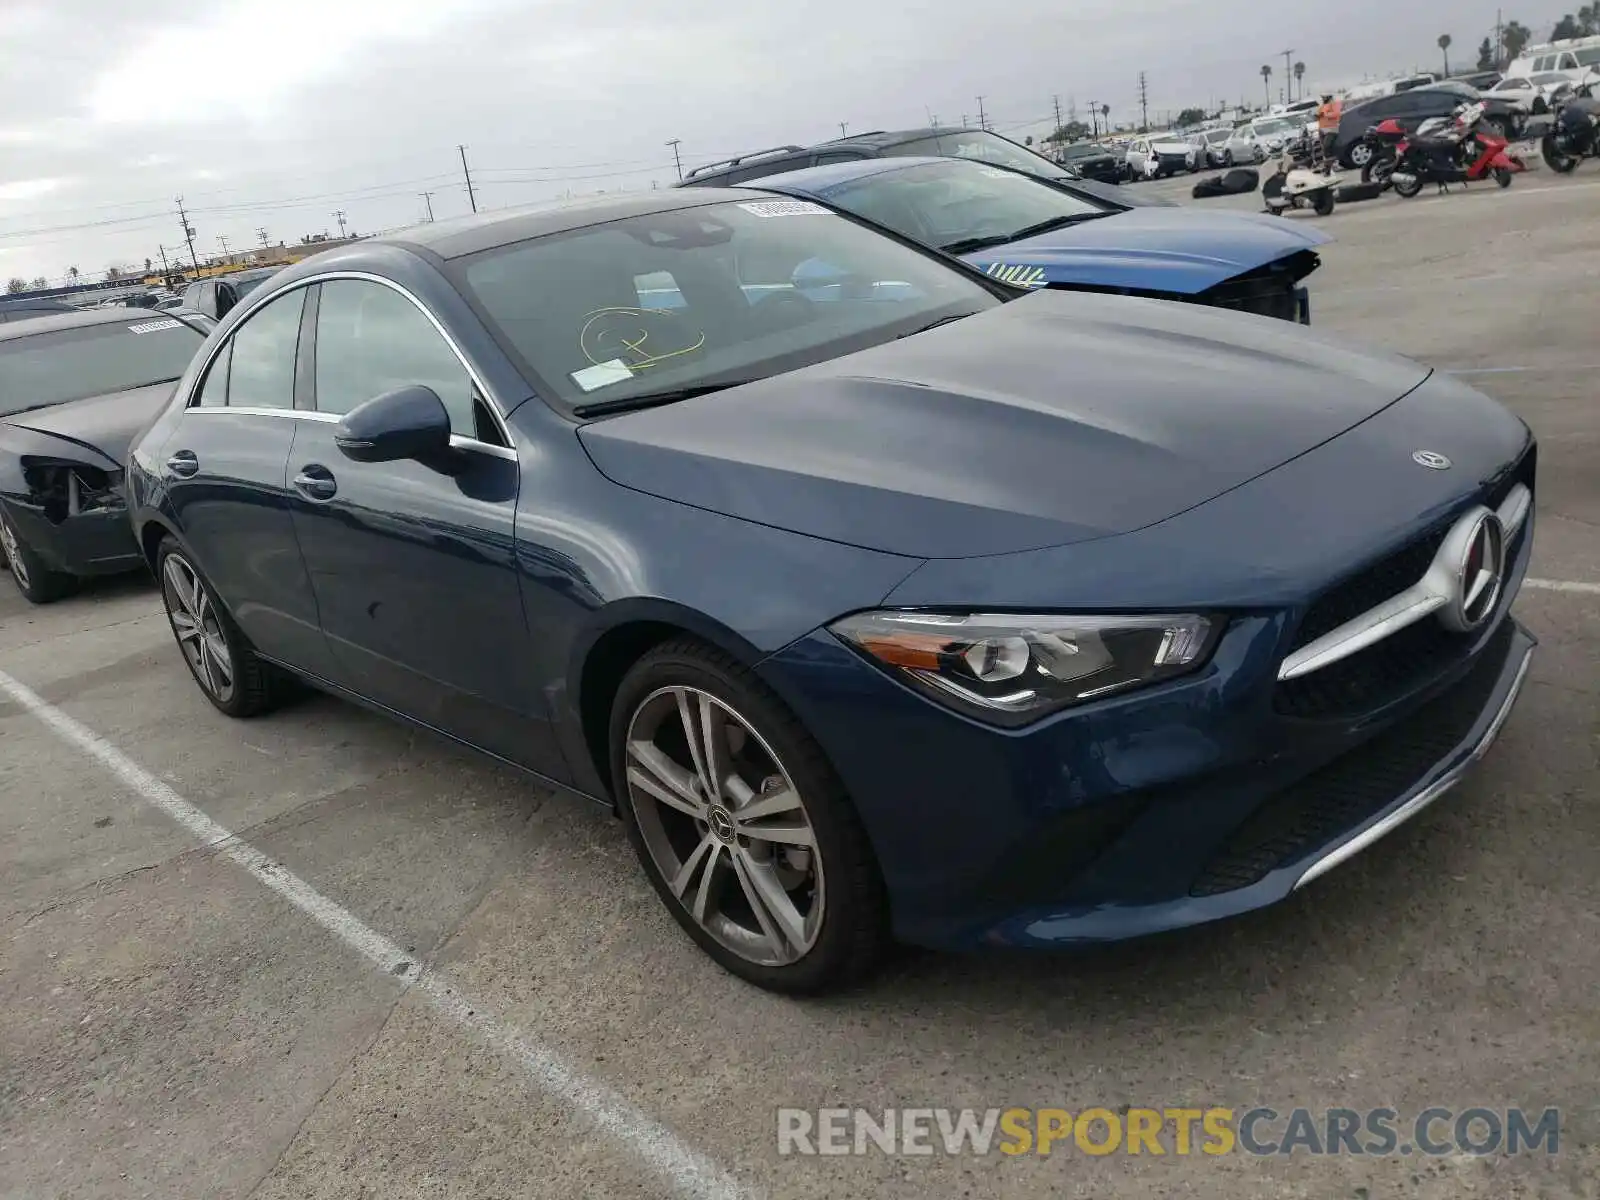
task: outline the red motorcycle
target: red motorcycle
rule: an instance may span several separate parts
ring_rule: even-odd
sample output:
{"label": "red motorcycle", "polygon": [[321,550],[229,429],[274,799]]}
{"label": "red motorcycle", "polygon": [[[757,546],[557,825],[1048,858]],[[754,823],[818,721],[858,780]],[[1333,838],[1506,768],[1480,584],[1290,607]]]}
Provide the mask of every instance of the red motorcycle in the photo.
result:
{"label": "red motorcycle", "polygon": [[1513,175],[1527,169],[1521,157],[1510,151],[1507,139],[1480,127],[1484,109],[1480,102],[1458,108],[1450,121],[1439,120],[1444,129],[1430,128],[1435,123],[1427,121],[1415,135],[1407,135],[1396,120],[1387,120],[1368,132],[1376,142],[1393,147],[1393,153],[1371,162],[1369,178],[1373,181],[1392,183],[1396,193],[1406,199],[1418,195],[1426,182],[1436,183],[1443,192],[1452,183],[1466,184],[1492,178],[1500,188],[1510,187]]}

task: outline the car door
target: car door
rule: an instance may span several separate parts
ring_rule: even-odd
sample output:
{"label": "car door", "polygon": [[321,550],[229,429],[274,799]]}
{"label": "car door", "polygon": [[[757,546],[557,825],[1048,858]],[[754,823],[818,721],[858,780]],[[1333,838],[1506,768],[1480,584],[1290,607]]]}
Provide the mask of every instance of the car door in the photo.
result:
{"label": "car door", "polygon": [[[408,293],[371,279],[330,279],[319,284],[315,302],[312,384],[318,419],[298,422],[289,464],[294,522],[334,662],[331,681],[413,719],[549,776],[566,771],[548,717],[548,707],[526,676],[528,642],[513,537],[520,475],[516,452],[466,362]],[[362,464],[345,456],[334,443],[338,418],[360,404],[397,388],[421,384],[437,392],[451,416],[455,462],[429,465],[413,460]]]}
{"label": "car door", "polygon": [[174,432],[162,449],[160,464],[174,518],[193,558],[253,646],[266,656],[318,675],[327,668],[328,653],[317,623],[316,604],[298,548],[289,507],[286,470],[299,414],[295,408],[296,367],[305,290],[294,290],[272,300],[248,316],[215,351]]}

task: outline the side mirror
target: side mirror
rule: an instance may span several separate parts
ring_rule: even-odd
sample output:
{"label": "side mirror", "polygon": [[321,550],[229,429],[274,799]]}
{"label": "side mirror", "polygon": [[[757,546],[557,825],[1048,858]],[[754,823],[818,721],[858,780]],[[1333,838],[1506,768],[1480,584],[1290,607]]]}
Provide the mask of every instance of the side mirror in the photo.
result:
{"label": "side mirror", "polygon": [[449,414],[438,394],[427,386],[412,385],[382,394],[355,407],[340,420],[335,433],[335,443],[346,457],[359,462],[381,462],[449,456],[451,430]]}

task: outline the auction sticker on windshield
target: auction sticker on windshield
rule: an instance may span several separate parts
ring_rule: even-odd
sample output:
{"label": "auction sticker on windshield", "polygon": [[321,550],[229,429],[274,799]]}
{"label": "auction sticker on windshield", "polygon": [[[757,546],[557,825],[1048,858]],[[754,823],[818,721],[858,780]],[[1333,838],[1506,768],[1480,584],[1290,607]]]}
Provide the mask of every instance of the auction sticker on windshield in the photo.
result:
{"label": "auction sticker on windshield", "polygon": [[619,359],[614,359],[572,372],[570,376],[575,384],[584,391],[588,392],[633,378],[633,372],[626,363]]}
{"label": "auction sticker on windshield", "polygon": [[182,327],[182,323],[175,319],[162,319],[129,325],[127,328],[130,333],[137,334],[142,334],[161,330],[178,328]]}
{"label": "auction sticker on windshield", "polygon": [[761,218],[784,217],[806,215],[831,215],[830,210],[820,205],[808,201],[796,200],[742,202],[737,206]]}

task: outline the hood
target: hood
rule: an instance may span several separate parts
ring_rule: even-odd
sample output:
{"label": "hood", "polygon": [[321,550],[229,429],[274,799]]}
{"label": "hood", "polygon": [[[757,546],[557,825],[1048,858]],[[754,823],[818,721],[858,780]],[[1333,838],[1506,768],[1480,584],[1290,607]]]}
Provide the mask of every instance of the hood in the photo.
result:
{"label": "hood", "polygon": [[1019,551],[1125,533],[1161,521],[1253,479],[1362,422],[1420,384],[1430,372],[1406,360],[1362,354],[1292,323],[1201,306],[1122,297],[1045,291],[915,336],[736,388],[586,424],[577,434],[601,473],[619,485],[699,508],[819,538],[920,558],[954,558]]}
{"label": "hood", "polygon": [[1258,214],[1211,212],[1176,206],[1169,208],[1139,208],[964,256],[966,261],[991,274],[999,275],[1005,267],[1036,268],[1042,271],[1034,286],[1057,282],[1086,286],[1135,289],[1194,296],[1225,280],[1331,240],[1326,234],[1303,224]]}
{"label": "hood", "polygon": [[1192,148],[1188,143],[1176,140],[1162,139],[1151,141],[1150,146],[1155,152],[1163,154],[1188,153]]}
{"label": "hood", "polygon": [[0,418],[5,424],[66,440],[97,451],[119,464],[125,464],[129,446],[136,435],[159,414],[173,394],[175,383],[167,382],[64,403]]}

